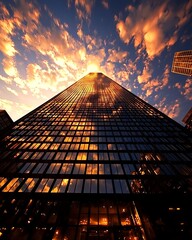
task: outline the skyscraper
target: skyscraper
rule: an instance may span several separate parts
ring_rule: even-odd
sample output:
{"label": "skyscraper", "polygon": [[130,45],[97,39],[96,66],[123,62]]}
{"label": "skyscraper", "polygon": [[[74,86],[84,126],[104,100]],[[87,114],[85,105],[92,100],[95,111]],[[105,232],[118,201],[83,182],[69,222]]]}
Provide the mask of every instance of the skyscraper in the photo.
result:
{"label": "skyscraper", "polygon": [[192,164],[190,156],[191,152],[191,139],[186,130],[181,126],[101,73],[91,73],[16,122],[12,128],[1,137],[0,148],[0,205],[0,234],[3,239],[17,239],[92,240],[100,239],[104,240],[129,239],[139,240],[150,239],[190,239],[192,235],[192,224],[191,196],[192,186],[191,175]]}
{"label": "skyscraper", "polygon": [[189,76],[192,76],[192,50],[186,50],[184,51],[176,52],[174,55],[174,57],[172,67],[172,72],[175,73],[181,74]]}

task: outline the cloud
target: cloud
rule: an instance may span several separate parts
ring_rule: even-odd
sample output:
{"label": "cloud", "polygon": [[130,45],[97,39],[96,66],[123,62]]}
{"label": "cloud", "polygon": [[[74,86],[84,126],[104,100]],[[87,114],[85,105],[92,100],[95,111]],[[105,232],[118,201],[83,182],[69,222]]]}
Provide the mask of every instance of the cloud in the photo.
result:
{"label": "cloud", "polygon": [[125,71],[118,71],[116,74],[117,77],[120,82],[124,81],[129,80],[129,72]]}
{"label": "cloud", "polygon": [[170,72],[169,67],[170,66],[166,65],[163,73],[161,77],[159,78],[153,78],[153,74],[152,65],[151,67],[149,61],[146,61],[141,75],[139,75],[137,79],[139,84],[141,85],[142,90],[146,92],[146,96],[150,96],[154,91],[157,92],[160,90],[161,90],[168,84],[169,80],[169,74]]}
{"label": "cloud", "polygon": [[109,8],[109,4],[108,0],[102,0],[101,2],[104,8],[108,9]]}
{"label": "cloud", "polygon": [[7,84],[10,84],[12,82],[12,78],[8,76],[6,77],[5,77],[1,75],[0,76],[0,80]]}
{"label": "cloud", "polygon": [[5,73],[11,77],[17,77],[18,75],[18,73],[14,59],[11,57],[6,57],[8,58],[4,58],[2,62],[3,70],[4,68]]}
{"label": "cloud", "polygon": [[181,94],[185,96],[185,98],[191,101],[192,99],[192,80],[191,79],[187,79],[184,86],[184,92],[183,90]]}
{"label": "cloud", "polygon": [[15,50],[15,45],[13,40],[12,39],[13,34],[14,36],[14,31],[15,27],[14,24],[14,20],[11,18],[7,9],[3,4],[4,3],[0,3],[0,15],[4,16],[0,19],[0,37],[1,35],[0,42],[0,50],[3,54],[5,56],[11,57],[15,55],[17,52],[16,48]]}
{"label": "cloud", "polygon": [[[80,20],[84,20],[89,21],[90,19],[91,14],[93,6],[94,6],[95,0],[75,0],[74,3],[77,15]],[[74,0],[68,0],[68,6],[70,7],[73,1]]]}
{"label": "cloud", "polygon": [[[58,86],[62,81],[63,85],[63,89],[67,87],[69,85],[66,79],[66,73],[63,72],[63,69],[59,68],[54,68],[49,66],[48,62],[45,62],[44,65],[41,66],[37,64],[33,63],[28,64],[26,71],[27,71],[27,85],[33,93],[34,94],[39,94],[42,89],[46,90],[57,91],[58,91]],[[68,80],[70,80],[69,77]]]}
{"label": "cloud", "polygon": [[165,104],[166,100],[165,96],[159,103],[154,106],[158,108],[158,110],[159,110],[171,118],[175,118],[179,116],[180,110],[180,103],[178,99],[177,99],[173,102],[168,105]]}
{"label": "cloud", "polygon": [[148,62],[144,67],[142,74],[138,76],[138,80],[139,84],[144,84],[148,82],[149,82],[150,78],[151,80],[152,74],[152,69],[150,69]]}
{"label": "cloud", "polygon": [[18,96],[18,94],[14,89],[7,87],[6,88],[7,90],[16,96]]}
{"label": "cloud", "polygon": [[164,69],[164,72],[161,78],[160,79],[159,83],[156,89],[154,90],[156,91],[161,90],[167,85],[169,81],[170,69],[168,64],[167,63]]}
{"label": "cloud", "polygon": [[[190,10],[192,4],[186,3],[181,6],[174,6],[176,10],[174,11],[170,1],[168,0],[156,5],[153,1],[149,1],[149,4],[142,3],[136,8],[130,5],[126,9],[128,13],[126,19],[122,20],[116,16],[115,18],[117,31],[120,37],[124,43],[129,44],[132,40],[135,48],[141,47],[141,48],[146,50],[149,58],[152,59],[157,56],[166,48],[172,46],[176,42],[178,38],[177,34],[179,29],[190,19],[191,15]],[[182,19],[185,18],[185,20]]]}
{"label": "cloud", "polygon": [[177,82],[177,84],[176,82],[174,86],[179,89],[181,89],[181,87],[182,87],[180,83]]}
{"label": "cloud", "polygon": [[[36,5],[34,4],[36,3],[29,2],[25,0],[21,0],[17,2],[17,8],[14,8],[14,18],[17,25],[18,26],[19,26],[22,31],[27,32],[33,32],[38,29],[39,20],[40,16],[40,11]],[[26,24],[23,24],[24,23]]]}
{"label": "cloud", "polygon": [[107,61],[120,63],[124,62],[125,58],[127,58],[128,54],[128,52],[124,51],[117,50],[113,49],[109,49],[108,52],[109,57],[108,57]]}
{"label": "cloud", "polygon": [[177,16],[179,20],[178,24],[177,24],[179,28],[181,27],[188,22],[191,17],[192,13],[190,12],[192,8],[192,3],[191,1],[187,1],[184,5],[183,3],[182,9],[181,7],[177,14]]}

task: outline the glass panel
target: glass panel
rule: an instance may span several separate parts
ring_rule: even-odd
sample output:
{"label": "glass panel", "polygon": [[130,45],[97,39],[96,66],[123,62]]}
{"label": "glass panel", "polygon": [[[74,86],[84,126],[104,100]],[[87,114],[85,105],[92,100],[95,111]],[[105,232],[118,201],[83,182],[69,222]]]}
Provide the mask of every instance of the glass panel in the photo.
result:
{"label": "glass panel", "polygon": [[56,192],[60,193],[64,193],[67,185],[68,183],[68,179],[57,179],[54,184],[51,191],[53,193],[58,193]]}
{"label": "glass panel", "polygon": [[91,182],[91,193],[97,193],[97,180],[96,179],[92,179]]}
{"label": "glass panel", "polygon": [[31,192],[34,187],[36,184],[38,180],[38,178],[27,178],[25,182],[20,189],[19,192]]}
{"label": "glass panel", "polygon": [[113,189],[112,180],[110,179],[106,179],[106,185],[107,193],[113,193]]}
{"label": "glass panel", "polygon": [[107,180],[103,179],[99,179],[99,193],[106,193],[106,188],[105,181]]}
{"label": "glass panel", "polygon": [[84,189],[84,193],[90,193],[91,181],[91,179],[85,179]]}
{"label": "glass panel", "polygon": [[14,192],[22,182],[23,180],[23,178],[15,178],[11,180],[8,184],[3,190],[3,192]]}

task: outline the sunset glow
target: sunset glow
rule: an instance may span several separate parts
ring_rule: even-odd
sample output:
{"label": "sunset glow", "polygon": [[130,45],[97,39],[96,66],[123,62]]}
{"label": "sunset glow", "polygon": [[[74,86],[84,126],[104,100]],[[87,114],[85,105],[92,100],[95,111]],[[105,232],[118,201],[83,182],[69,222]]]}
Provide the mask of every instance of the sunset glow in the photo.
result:
{"label": "sunset glow", "polygon": [[89,1],[85,0],[77,1],[70,0],[66,1],[28,1],[24,0],[12,1],[3,0],[0,4],[0,32],[1,36],[0,43],[0,109],[4,109],[9,113],[13,120],[16,120],[72,84],[82,77],[90,72],[102,72],[132,92],[180,123],[182,119],[191,106],[192,96],[192,80],[188,77],[172,73],[171,68],[174,52],[191,49],[191,34],[192,2],[188,0],[181,1],[177,0],[155,1],[123,1],[119,2],[106,0],[96,1]]}
{"label": "sunset glow", "polygon": [[92,63],[88,65],[87,70],[88,74],[90,72],[99,72],[99,68],[96,64]]}

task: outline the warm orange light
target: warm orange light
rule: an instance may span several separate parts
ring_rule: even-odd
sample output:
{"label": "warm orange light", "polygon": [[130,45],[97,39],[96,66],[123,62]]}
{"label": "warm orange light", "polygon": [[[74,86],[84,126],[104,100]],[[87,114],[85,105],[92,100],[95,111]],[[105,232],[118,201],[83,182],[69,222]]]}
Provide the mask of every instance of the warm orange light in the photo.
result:
{"label": "warm orange light", "polygon": [[87,68],[87,72],[98,72],[99,70],[99,66],[97,64],[93,63],[92,63],[88,65]]}

